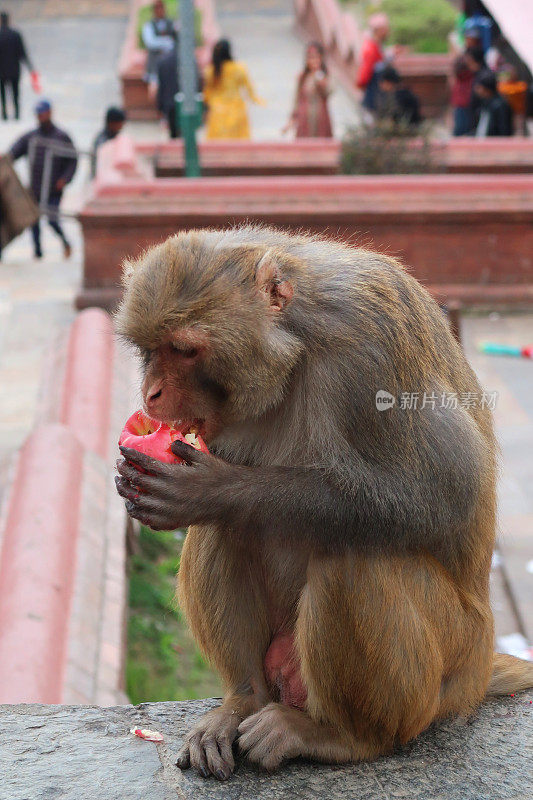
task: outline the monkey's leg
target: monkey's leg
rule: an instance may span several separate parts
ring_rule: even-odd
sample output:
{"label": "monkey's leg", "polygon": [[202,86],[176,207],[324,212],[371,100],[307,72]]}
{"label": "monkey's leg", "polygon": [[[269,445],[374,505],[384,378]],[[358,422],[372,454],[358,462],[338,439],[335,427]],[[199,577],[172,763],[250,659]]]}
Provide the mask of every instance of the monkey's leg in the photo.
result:
{"label": "monkey's leg", "polygon": [[192,765],[206,778],[210,773],[221,780],[228,778],[234,768],[232,746],[240,723],[271,700],[264,678],[263,659],[270,639],[265,596],[263,592],[260,565],[251,550],[241,551],[227,531],[214,527],[190,527],[182,552],[178,585],[179,601],[186,615],[194,636],[203,651],[221,675],[226,691],[222,706],[209,712],[191,730],[176,762],[182,770]]}
{"label": "monkey's leg", "polygon": [[[447,678],[467,669],[467,654],[477,650],[477,664],[484,658],[491,624],[480,623],[485,629],[479,637],[472,636],[470,603],[436,562],[425,557],[393,558],[353,556],[314,558],[310,561],[296,628],[296,644],[300,659],[302,676],[308,694],[306,711],[300,711],[271,704],[241,724],[239,744],[253,760],[269,769],[275,768],[283,759],[301,756],[335,762],[368,759],[388,751],[398,742],[405,742],[423,730],[440,714]],[[462,708],[472,706],[472,687],[464,678]]]}

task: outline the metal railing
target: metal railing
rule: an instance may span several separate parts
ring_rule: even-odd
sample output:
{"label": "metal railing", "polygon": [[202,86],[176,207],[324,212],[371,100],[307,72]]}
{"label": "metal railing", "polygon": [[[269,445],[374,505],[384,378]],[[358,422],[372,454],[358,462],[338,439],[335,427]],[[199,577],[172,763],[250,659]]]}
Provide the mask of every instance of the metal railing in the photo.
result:
{"label": "metal railing", "polygon": [[57,207],[49,205],[48,200],[52,189],[51,182],[53,166],[53,159],[57,157],[64,158],[70,158],[78,162],[80,157],[89,157],[92,161],[93,151],[80,150],[71,145],[42,136],[35,136],[30,139],[28,150],[28,159],[30,176],[33,170],[38,148],[44,148],[44,158],[40,192],[40,197],[36,198],[40,213],[75,218],[76,214],[60,211]]}

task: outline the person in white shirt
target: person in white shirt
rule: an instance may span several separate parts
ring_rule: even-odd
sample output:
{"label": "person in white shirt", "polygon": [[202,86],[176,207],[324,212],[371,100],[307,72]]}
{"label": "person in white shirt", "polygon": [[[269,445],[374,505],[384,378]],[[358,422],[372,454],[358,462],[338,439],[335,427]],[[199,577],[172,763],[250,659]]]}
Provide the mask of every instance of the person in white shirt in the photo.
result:
{"label": "person in white shirt", "polygon": [[142,41],[147,50],[148,55],[145,75],[144,78],[147,83],[155,83],[157,80],[157,73],[158,63],[161,57],[170,51],[175,46],[176,38],[176,29],[173,20],[166,16],[166,9],[163,0],[155,0],[152,5],[152,18],[143,25],[142,32]]}

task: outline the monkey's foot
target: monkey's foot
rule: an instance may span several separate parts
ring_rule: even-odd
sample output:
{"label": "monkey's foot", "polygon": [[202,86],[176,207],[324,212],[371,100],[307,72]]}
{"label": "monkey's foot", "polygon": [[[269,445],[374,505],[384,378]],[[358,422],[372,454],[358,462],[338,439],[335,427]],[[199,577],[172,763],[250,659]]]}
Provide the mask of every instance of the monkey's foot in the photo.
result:
{"label": "monkey's foot", "polygon": [[193,766],[204,778],[212,775],[219,780],[227,780],[234,770],[234,760],[232,750],[232,744],[237,735],[237,730],[242,717],[223,708],[216,708],[204,715],[190,732],[178,756],[176,763],[179,768],[183,770]]}
{"label": "monkey's foot", "polygon": [[244,720],[238,727],[239,737],[238,744],[240,750],[246,753],[248,759],[271,771],[277,768],[283,760],[306,754],[306,747],[302,733],[302,729],[306,727],[306,719],[311,724],[311,720],[301,711],[276,703],[270,703],[258,712]]}

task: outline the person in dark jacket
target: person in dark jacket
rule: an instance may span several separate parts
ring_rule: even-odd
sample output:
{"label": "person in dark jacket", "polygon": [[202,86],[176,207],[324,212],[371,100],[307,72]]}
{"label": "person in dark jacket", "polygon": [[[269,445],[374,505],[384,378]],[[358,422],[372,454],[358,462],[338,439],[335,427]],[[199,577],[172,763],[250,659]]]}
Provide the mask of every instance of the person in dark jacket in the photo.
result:
{"label": "person in dark jacket", "polygon": [[2,109],[2,118],[7,121],[6,92],[6,87],[9,86],[11,90],[15,114],[15,119],[19,119],[19,87],[21,67],[23,61],[32,73],[33,67],[27,53],[23,39],[20,33],[9,26],[9,15],[1,12],[0,17],[0,97]]}
{"label": "person in dark jacket", "polygon": [[157,79],[157,69],[159,60],[173,48],[177,34],[174,22],[167,14],[165,3],[161,0],[155,0],[152,4],[152,18],[143,25],[141,36],[143,43],[147,50],[147,59],[146,70],[144,78],[147,83],[154,83]]}
{"label": "person in dark jacket", "polygon": [[464,60],[468,69],[472,74],[472,79],[470,99],[468,110],[470,128],[468,133],[473,136],[477,125],[481,109],[481,101],[475,89],[479,77],[487,68],[482,47],[473,47],[467,49],[464,54]]}
{"label": "person in dark jacket", "polygon": [[377,119],[389,119],[398,125],[403,124],[410,127],[418,125],[422,122],[418,99],[412,91],[403,85],[399,74],[395,68],[389,65],[384,67],[379,77],[379,92],[377,102]]}
{"label": "person in dark jacket", "polygon": [[[38,203],[42,201],[46,204],[46,208],[49,224],[62,241],[66,259],[71,255],[71,246],[64,233],[59,221],[59,207],[64,188],[72,179],[76,171],[77,161],[74,145],[67,133],[56,127],[52,120],[51,102],[43,99],[37,103],[35,110],[39,124],[37,128],[23,135],[11,147],[9,153],[13,161],[25,155],[29,159],[31,189]],[[32,228],[35,258],[42,258],[39,220]]]}
{"label": "person in dark jacket", "polygon": [[93,178],[96,173],[96,169],[97,151],[100,146],[106,142],[115,138],[122,130],[126,121],[126,115],[123,109],[112,106],[107,109],[103,128],[94,140],[91,158],[91,173]]}
{"label": "person in dark jacket", "polygon": [[475,137],[508,136],[513,136],[513,112],[508,102],[499,93],[497,89],[497,80],[495,75],[492,71],[487,69],[479,75],[474,89],[481,101],[481,109],[475,133]]}
{"label": "person in dark jacket", "polygon": [[[181,133],[178,121],[176,117],[175,102],[175,96],[180,90],[178,56],[179,38],[172,50],[161,58],[158,64],[157,71],[157,80],[158,84],[157,95],[157,105],[159,110],[167,119],[169,128],[170,138],[176,138],[180,137]],[[202,87],[202,80],[198,68],[196,68],[197,80],[197,91],[201,93]]]}

